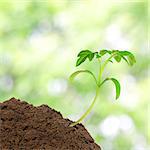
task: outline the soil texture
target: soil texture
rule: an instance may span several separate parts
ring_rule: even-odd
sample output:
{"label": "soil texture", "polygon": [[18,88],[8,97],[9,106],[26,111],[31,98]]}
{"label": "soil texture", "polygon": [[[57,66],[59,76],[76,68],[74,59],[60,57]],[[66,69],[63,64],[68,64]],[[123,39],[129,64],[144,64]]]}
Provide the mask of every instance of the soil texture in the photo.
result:
{"label": "soil texture", "polygon": [[47,105],[43,105],[35,107],[27,102],[18,99],[12,98],[0,104],[0,150],[57,150],[98,150],[102,149],[95,143],[93,139],[81,123],[73,127],[68,126],[73,122],[68,119],[64,119],[61,114],[53,109],[49,108]]}

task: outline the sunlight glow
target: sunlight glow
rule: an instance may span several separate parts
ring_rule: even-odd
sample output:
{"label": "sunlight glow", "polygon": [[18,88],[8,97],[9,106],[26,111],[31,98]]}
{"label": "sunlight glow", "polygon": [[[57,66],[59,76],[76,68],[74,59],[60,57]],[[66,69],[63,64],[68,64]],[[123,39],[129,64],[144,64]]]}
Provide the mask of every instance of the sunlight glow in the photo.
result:
{"label": "sunlight glow", "polygon": [[48,92],[51,96],[52,95],[56,96],[60,94],[60,95],[64,93],[67,89],[67,84],[66,80],[62,79],[54,79],[56,80],[49,81],[48,86]]}
{"label": "sunlight glow", "polygon": [[113,138],[118,135],[120,131],[123,131],[125,133],[129,133],[133,131],[134,129],[134,124],[132,120],[129,116],[125,115],[115,116],[112,115],[108,117],[104,120],[103,121],[99,126],[99,132],[103,134],[105,136],[109,138]]}
{"label": "sunlight glow", "polygon": [[115,24],[113,24],[109,26],[106,30],[106,39],[110,45],[110,46],[115,48],[116,49],[123,49],[121,48],[126,49],[130,49],[130,47],[131,47],[129,42],[124,36],[119,26]]}
{"label": "sunlight glow", "polygon": [[121,85],[122,83],[122,90],[119,103],[124,107],[130,108],[131,109],[136,107],[139,103],[140,97],[139,93],[140,93],[137,87],[137,85],[134,77],[130,75],[124,75],[122,78]]}

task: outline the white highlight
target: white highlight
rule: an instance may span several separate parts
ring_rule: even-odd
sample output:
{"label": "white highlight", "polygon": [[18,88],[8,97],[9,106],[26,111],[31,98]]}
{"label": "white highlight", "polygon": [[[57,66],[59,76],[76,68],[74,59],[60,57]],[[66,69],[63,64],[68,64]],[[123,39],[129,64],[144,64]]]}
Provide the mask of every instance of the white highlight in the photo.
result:
{"label": "white highlight", "polygon": [[121,130],[123,132],[126,133],[128,132],[129,133],[133,131],[134,129],[134,124],[132,120],[129,116],[126,115],[114,116],[113,115],[108,117],[99,125],[99,132],[103,134],[105,136],[109,138],[113,138],[118,135]]}
{"label": "white highlight", "polygon": [[48,93],[51,95],[58,96],[56,95],[63,94],[67,89],[67,84],[66,80],[62,79],[57,79],[50,81],[48,84]]}

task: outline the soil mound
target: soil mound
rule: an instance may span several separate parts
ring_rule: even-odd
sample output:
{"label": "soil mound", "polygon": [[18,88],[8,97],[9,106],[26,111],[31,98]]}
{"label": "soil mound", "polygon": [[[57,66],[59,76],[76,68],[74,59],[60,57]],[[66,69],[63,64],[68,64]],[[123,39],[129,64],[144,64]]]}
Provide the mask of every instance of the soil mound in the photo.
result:
{"label": "soil mound", "polygon": [[100,148],[94,141],[82,124],[79,124],[73,127],[69,127],[69,123],[73,122],[68,119],[64,119],[61,114],[53,109],[49,108],[47,105],[43,105],[36,107],[24,101],[22,101],[12,98],[0,104],[0,149],[4,150],[33,150],[31,149],[38,150],[93,150],[100,150]]}

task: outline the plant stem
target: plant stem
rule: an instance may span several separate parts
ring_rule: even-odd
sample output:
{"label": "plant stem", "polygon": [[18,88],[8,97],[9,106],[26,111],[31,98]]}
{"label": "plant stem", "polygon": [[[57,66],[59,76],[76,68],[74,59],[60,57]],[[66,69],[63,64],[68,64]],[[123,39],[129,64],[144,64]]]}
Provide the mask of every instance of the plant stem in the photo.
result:
{"label": "plant stem", "polygon": [[98,58],[100,66],[99,69],[98,82],[97,80],[98,85],[100,85],[102,74],[102,69],[101,62]]}
{"label": "plant stem", "polygon": [[94,105],[99,94],[99,91],[101,84],[102,86],[101,82],[102,74],[104,70],[105,67],[109,61],[115,54],[112,55],[106,60],[102,66],[101,65],[101,61],[102,60],[98,59],[100,65],[98,77],[97,84],[96,93],[94,98],[91,104],[85,113],[75,122],[70,125],[71,127],[74,126],[82,121],[91,111]]}
{"label": "plant stem", "polygon": [[91,111],[94,105],[99,94],[99,91],[100,87],[97,87],[95,96],[93,100],[93,101],[90,106],[84,114],[75,122],[70,125],[71,127],[74,126],[82,121]]}
{"label": "plant stem", "polygon": [[102,66],[100,66],[99,74],[98,79],[98,84],[100,87],[101,83],[102,74],[104,70],[104,69],[111,58],[115,56],[117,54],[115,53],[113,54],[104,62]]}

